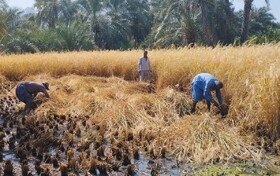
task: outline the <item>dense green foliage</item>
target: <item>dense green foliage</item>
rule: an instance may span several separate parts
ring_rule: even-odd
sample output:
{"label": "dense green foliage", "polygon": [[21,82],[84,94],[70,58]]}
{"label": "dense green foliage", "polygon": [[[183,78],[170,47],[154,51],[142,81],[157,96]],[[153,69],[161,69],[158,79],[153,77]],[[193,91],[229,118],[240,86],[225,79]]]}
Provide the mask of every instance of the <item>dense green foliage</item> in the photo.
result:
{"label": "dense green foliage", "polygon": [[[232,4],[227,0],[36,0],[34,6],[37,12],[27,14],[22,10],[9,7],[4,0],[0,0],[0,53],[18,53],[33,52],[87,50],[104,49],[156,48],[179,47],[198,45],[214,46],[218,43],[223,45],[236,44],[240,44],[240,36],[242,38],[243,11],[235,12]],[[250,9],[250,17],[248,29],[248,42],[260,44],[270,42],[279,42],[280,23],[275,23],[273,15],[269,13],[268,8],[264,7],[259,9],[254,8]]]}

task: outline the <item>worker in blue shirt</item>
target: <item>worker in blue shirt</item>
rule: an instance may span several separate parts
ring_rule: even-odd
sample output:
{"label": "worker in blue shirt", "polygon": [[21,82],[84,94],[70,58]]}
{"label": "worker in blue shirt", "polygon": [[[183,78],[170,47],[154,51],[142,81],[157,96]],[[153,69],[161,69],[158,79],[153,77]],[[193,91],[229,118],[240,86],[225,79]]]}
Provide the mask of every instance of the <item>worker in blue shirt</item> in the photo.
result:
{"label": "worker in blue shirt", "polygon": [[[223,88],[223,83],[215,78],[214,76],[208,73],[200,73],[195,76],[192,81],[192,95],[193,103],[191,111],[192,113],[195,112],[197,102],[203,100],[204,98],[207,102],[207,107],[210,112],[210,108],[212,102],[221,112],[222,116],[226,115],[225,114],[224,109],[222,105],[223,103],[221,94],[220,89]],[[216,96],[218,100],[218,103],[212,98],[211,91],[215,91],[216,92]]]}

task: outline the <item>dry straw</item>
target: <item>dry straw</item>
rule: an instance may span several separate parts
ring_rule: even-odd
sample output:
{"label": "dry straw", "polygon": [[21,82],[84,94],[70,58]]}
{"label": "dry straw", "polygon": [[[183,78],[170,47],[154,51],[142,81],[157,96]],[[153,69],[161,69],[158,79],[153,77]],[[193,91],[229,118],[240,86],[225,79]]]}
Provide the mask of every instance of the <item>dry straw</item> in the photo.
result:
{"label": "dry straw", "polygon": [[[205,48],[157,50],[148,51],[151,62],[154,85],[152,89],[148,84],[136,82],[138,78],[137,65],[138,59],[144,53],[140,50],[130,51],[104,51],[36,54],[16,55],[5,55],[0,57],[0,79],[2,83],[6,81],[19,81],[28,80],[41,81],[48,80],[50,84],[50,91],[51,99],[41,104],[34,114],[45,116],[49,113],[67,113],[82,116],[88,115],[93,121],[106,123],[107,137],[117,131],[131,129],[136,136],[142,131],[146,135],[158,136],[149,145],[154,147],[158,153],[164,147],[179,159],[200,163],[220,161],[226,162],[247,159],[253,159],[260,162],[265,156],[263,150],[255,145],[260,141],[258,137],[267,137],[272,140],[278,139],[280,131],[280,45],[268,45],[244,47],[225,47]],[[224,101],[229,107],[229,113],[226,119],[222,120],[212,113],[205,113],[203,103],[198,104],[200,111],[195,115],[188,115],[191,100],[190,91],[192,77],[201,72],[208,72],[216,76],[219,80],[223,81],[225,86],[222,91]],[[183,85],[185,92],[178,92],[173,88],[178,83]]]}

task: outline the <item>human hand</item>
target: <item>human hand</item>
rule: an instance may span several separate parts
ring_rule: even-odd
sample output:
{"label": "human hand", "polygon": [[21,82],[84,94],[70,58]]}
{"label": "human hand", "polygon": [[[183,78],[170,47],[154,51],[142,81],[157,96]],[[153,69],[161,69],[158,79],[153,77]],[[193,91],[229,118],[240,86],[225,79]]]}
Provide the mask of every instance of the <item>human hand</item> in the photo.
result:
{"label": "human hand", "polygon": [[219,107],[221,115],[222,115],[222,118],[225,118],[227,114],[227,113],[226,109],[224,105],[220,105]]}
{"label": "human hand", "polygon": [[192,115],[195,111],[195,108],[191,108],[191,113]]}
{"label": "human hand", "polygon": [[214,99],[213,105],[214,103],[214,107],[215,105],[220,111],[220,106]]}

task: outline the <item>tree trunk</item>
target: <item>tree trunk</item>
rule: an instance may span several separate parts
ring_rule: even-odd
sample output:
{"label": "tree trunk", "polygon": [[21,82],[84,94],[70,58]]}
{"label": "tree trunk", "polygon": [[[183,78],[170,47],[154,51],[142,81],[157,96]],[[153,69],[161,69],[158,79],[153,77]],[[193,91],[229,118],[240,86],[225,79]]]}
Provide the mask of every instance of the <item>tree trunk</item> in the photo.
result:
{"label": "tree trunk", "polygon": [[190,14],[191,13],[190,4],[188,3],[184,3],[184,9],[182,14],[183,24],[183,31],[185,39],[186,44],[192,46],[193,46],[196,40],[196,33],[195,26]]}
{"label": "tree trunk", "polygon": [[213,46],[214,39],[213,38],[213,29],[211,15],[210,17],[208,11],[209,6],[207,7],[204,1],[202,4],[201,2],[201,11],[203,23],[203,29],[207,45],[209,46]]}
{"label": "tree trunk", "polygon": [[248,35],[248,31],[249,21],[251,8],[253,0],[244,0],[244,10],[243,19],[242,26],[241,37],[240,41],[242,45],[247,39]]}

